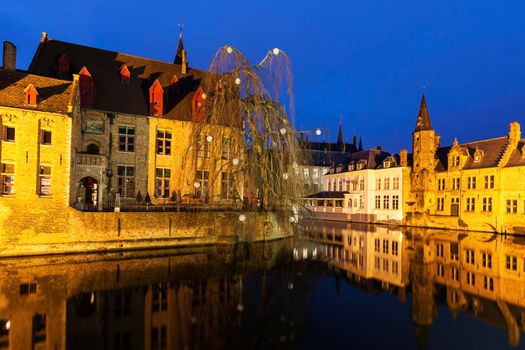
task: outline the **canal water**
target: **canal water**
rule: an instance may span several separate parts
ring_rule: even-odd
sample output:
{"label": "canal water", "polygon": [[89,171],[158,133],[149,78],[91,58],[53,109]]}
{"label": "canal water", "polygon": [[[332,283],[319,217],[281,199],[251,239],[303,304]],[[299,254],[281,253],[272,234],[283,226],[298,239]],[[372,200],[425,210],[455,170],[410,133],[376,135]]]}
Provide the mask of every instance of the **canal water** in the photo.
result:
{"label": "canal water", "polygon": [[0,261],[0,349],[347,349],[525,349],[525,238],[476,233],[320,222],[303,222],[297,225],[297,238],[258,244],[240,243],[234,246],[207,247],[105,254],[5,259]]}

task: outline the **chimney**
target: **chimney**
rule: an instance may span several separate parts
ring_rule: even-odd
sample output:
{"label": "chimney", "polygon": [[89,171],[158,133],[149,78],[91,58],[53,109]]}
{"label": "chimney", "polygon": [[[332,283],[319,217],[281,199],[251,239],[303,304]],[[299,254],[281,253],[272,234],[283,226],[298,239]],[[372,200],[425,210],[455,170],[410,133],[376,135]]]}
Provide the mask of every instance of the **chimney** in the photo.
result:
{"label": "chimney", "polygon": [[517,145],[521,138],[520,124],[517,122],[512,122],[510,125],[510,129],[508,138],[510,143],[516,144]]}
{"label": "chimney", "polygon": [[6,41],[4,41],[3,46],[3,69],[12,71],[16,70],[16,46],[10,42]]}
{"label": "chimney", "polygon": [[182,53],[182,57],[181,71],[184,76],[187,72],[187,69],[188,65],[186,59],[186,52],[183,48]]}
{"label": "chimney", "polygon": [[40,42],[43,43],[47,42],[48,36],[47,38],[47,34],[46,32],[42,32],[42,36]]}
{"label": "chimney", "polygon": [[380,151],[382,150],[382,146],[378,146],[374,147],[375,150]]}
{"label": "chimney", "polygon": [[400,151],[400,165],[403,167],[407,167],[408,165],[408,151],[405,149],[404,149]]}

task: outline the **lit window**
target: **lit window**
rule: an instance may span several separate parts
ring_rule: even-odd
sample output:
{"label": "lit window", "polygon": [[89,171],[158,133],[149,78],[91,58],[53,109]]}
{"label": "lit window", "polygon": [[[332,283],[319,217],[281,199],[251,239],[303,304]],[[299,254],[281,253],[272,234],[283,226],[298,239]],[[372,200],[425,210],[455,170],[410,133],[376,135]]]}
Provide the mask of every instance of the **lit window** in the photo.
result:
{"label": "lit window", "polygon": [[15,180],[14,171],[14,164],[10,164],[2,163],[2,172],[1,176],[2,184],[2,194],[7,195],[13,195],[14,193],[14,184]]}
{"label": "lit window", "polygon": [[42,166],[41,164],[39,172],[39,192],[40,196],[49,196],[51,193],[51,167],[49,166]]}

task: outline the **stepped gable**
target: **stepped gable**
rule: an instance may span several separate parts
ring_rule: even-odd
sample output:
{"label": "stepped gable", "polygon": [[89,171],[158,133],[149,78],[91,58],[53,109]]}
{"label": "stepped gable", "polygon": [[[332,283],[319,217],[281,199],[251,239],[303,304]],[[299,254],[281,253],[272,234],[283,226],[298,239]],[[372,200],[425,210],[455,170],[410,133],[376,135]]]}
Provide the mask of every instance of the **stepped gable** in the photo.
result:
{"label": "stepped gable", "polygon": [[525,165],[525,139],[521,139],[518,143],[517,149],[514,150],[511,155],[508,162],[507,161],[506,167],[518,166],[522,166]]}
{"label": "stepped gable", "polygon": [[[72,81],[55,79],[31,74],[20,71],[11,71],[0,69],[0,105],[3,106],[35,110],[54,113],[67,113],[72,101],[71,101],[74,90]],[[27,105],[24,91],[29,84],[33,84],[38,94],[37,105]]]}
{"label": "stepped gable", "polygon": [[[149,116],[149,88],[157,78],[165,91],[164,110],[163,117],[187,121],[192,120],[192,103],[195,93],[200,86],[203,78],[207,73],[200,70],[188,68],[187,74],[183,74],[181,65],[80,45],[46,38],[41,41],[30,66],[29,71],[34,74],[71,79],[73,73],[78,73],[84,65],[89,71],[92,77],[94,85],[94,94],[93,109],[127,114]],[[65,55],[69,62],[69,72],[59,74],[58,65],[59,59]],[[130,72],[129,84],[122,84],[120,72],[125,65]]]}
{"label": "stepped gable", "polygon": [[[483,168],[496,167],[501,156],[508,142],[508,137],[502,137],[484,140],[461,144],[458,146],[468,151],[469,158],[462,169],[478,169]],[[437,158],[436,171],[446,171],[448,168],[448,154],[452,146],[442,147],[437,149],[436,156]],[[474,162],[474,154],[478,148],[483,154],[479,162]],[[512,157],[513,161],[516,157]]]}

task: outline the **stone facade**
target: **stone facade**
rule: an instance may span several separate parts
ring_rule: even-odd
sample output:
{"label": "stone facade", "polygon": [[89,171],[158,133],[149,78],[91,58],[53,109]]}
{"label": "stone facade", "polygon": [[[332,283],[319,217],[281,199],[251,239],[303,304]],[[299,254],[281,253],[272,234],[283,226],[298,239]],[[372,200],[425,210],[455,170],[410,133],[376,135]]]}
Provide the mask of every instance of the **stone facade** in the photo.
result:
{"label": "stone facade", "polygon": [[521,138],[520,126],[518,122],[511,123],[508,136],[460,144],[456,139],[451,147],[440,147],[439,137],[432,128],[426,102],[423,96],[416,128],[413,134],[413,159],[411,175],[411,192],[407,202],[407,214],[404,222],[409,225],[483,231],[511,232],[520,233],[525,232],[525,201],[521,195],[525,190],[525,140]]}

